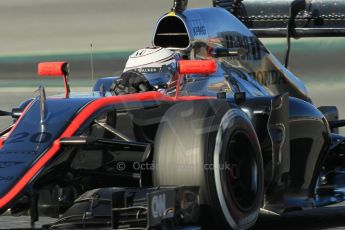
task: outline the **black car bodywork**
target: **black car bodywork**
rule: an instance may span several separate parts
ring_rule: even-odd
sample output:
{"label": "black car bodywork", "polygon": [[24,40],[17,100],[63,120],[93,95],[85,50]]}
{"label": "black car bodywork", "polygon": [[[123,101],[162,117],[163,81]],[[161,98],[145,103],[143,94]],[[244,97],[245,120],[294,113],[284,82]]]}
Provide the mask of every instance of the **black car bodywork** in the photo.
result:
{"label": "black car bodywork", "polygon": [[[249,228],[255,223],[260,207],[279,213],[291,210],[312,208],[344,201],[344,186],[341,182],[342,169],[344,165],[344,138],[335,132],[341,124],[335,107],[315,108],[303,83],[278,61],[263,45],[257,36],[343,36],[345,18],[340,17],[336,24],[321,16],[315,16],[315,9],[324,10],[317,2],[309,6],[313,13],[310,17],[302,15],[291,17],[297,4],[297,13],[307,9],[299,6],[306,1],[294,1],[291,6],[284,1],[274,1],[270,18],[258,15],[262,3],[247,1],[214,1],[215,8],[199,9],[184,9],[186,1],[175,1],[175,9],[160,18],[154,33],[153,45],[176,50],[186,59],[214,59],[217,63],[217,71],[209,75],[194,74],[181,76],[182,82],[178,97],[169,97],[157,92],[150,92],[118,96],[111,94],[111,85],[116,77],[100,79],[89,94],[72,94],[67,97],[40,97],[28,101],[8,115],[15,116],[15,124],[1,132],[0,167],[0,213],[10,210],[12,214],[26,213],[29,209],[34,223],[40,215],[63,217],[50,228],[92,227],[135,228],[190,226],[208,226],[200,221],[208,207],[221,216],[219,228]],[[162,141],[172,142],[175,146],[184,133],[195,132],[201,144],[207,143],[210,151],[204,151],[204,164],[217,161],[207,159],[217,150],[218,136],[223,132],[225,138],[253,147],[255,160],[248,166],[244,163],[232,164],[229,170],[229,179],[221,173],[217,178],[217,168],[210,173],[194,175],[197,165],[180,171],[165,165],[157,169],[162,156],[167,158],[174,154],[182,157],[176,159],[183,165],[189,155],[183,156],[177,151],[165,157]],[[250,178],[243,191],[249,194],[245,199],[230,188],[238,178]],[[225,125],[224,120],[233,118],[241,124],[238,129],[221,132],[219,128]],[[207,135],[199,135],[198,128],[203,128],[206,123],[217,128],[207,130]],[[175,134],[167,133],[166,120],[173,122]],[[299,28],[303,20],[316,21],[312,26]],[[244,130],[245,138],[235,139],[238,130]],[[217,218],[206,212],[215,229]],[[182,145],[188,146],[194,139],[182,138]],[[239,208],[225,207],[228,199]],[[192,131],[185,128],[189,124],[201,120],[196,126],[191,126]],[[225,156],[225,163],[237,162]],[[345,4],[335,1],[342,10]],[[233,148],[229,140],[228,153]],[[207,182],[193,182],[196,178]],[[164,135],[170,137],[163,140],[159,138]],[[248,150],[238,147],[243,153]]]}

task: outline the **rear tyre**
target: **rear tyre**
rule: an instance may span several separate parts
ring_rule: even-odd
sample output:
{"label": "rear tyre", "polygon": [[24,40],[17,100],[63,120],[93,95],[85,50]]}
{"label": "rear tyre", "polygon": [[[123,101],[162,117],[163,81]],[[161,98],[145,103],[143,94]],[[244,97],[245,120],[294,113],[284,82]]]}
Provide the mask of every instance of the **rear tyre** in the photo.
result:
{"label": "rear tyre", "polygon": [[260,148],[256,134],[246,114],[239,108],[224,101],[211,100],[213,101],[193,101],[179,103],[167,111],[160,125],[156,136],[155,145],[154,162],[156,166],[153,177],[155,185],[192,185],[200,186],[200,203],[202,207],[201,221],[204,227],[211,229],[247,229],[254,225],[258,216],[263,197],[263,166]]}

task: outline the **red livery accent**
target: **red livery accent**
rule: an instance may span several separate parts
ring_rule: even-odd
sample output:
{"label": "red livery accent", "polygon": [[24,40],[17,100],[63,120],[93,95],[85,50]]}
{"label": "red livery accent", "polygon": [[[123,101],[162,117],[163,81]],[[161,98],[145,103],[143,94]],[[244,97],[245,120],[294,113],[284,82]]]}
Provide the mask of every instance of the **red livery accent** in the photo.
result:
{"label": "red livery accent", "polygon": [[217,64],[215,60],[180,60],[178,63],[179,69],[179,73],[182,74],[212,74],[216,72],[217,70]]}
{"label": "red livery accent", "polygon": [[68,75],[68,63],[66,62],[44,62],[38,64],[38,75],[41,76],[64,76]]}
{"label": "red livery accent", "polygon": [[139,101],[150,101],[154,100],[163,101],[172,101],[170,102],[179,101],[197,100],[208,99],[213,99],[212,97],[196,96],[190,96],[180,97],[177,99],[170,97],[168,97],[158,92],[145,92],[147,93],[134,94],[119,96],[107,97],[96,100],[89,104],[77,115],[66,129],[58,139],[54,141],[53,145],[48,151],[44,153],[42,157],[36,161],[36,162],[25,174],[9,192],[0,199],[0,208],[2,208],[16,196],[27,184],[47,162],[59,151],[60,147],[60,139],[65,137],[69,137],[73,135],[78,129],[88,118],[91,115],[98,110],[109,105]]}

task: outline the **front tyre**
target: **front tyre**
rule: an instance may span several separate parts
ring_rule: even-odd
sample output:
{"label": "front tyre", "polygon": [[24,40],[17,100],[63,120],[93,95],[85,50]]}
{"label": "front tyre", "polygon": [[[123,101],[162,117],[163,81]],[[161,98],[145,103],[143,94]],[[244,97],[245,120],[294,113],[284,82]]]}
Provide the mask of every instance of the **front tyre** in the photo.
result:
{"label": "front tyre", "polygon": [[224,101],[210,100],[212,101],[193,101],[179,103],[167,111],[158,130],[155,142],[154,160],[156,167],[154,174],[154,185],[195,185],[200,187],[200,202],[202,209],[201,221],[204,227],[211,229],[247,229],[254,225],[257,219],[263,196],[263,165],[260,147],[253,126],[245,113],[239,108]]}

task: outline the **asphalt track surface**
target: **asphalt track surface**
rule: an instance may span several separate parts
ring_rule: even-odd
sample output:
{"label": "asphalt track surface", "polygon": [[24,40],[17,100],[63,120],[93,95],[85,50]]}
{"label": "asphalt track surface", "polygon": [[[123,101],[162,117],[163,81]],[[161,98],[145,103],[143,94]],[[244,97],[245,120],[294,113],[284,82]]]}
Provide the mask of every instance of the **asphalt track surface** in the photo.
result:
{"label": "asphalt track surface", "polygon": [[[47,60],[68,60],[71,65],[72,74],[71,78],[72,90],[81,91],[89,90],[95,79],[101,76],[108,76],[120,73],[125,63],[125,57],[133,50],[149,45],[155,22],[160,15],[170,9],[173,1],[143,0],[27,0],[0,0],[0,7],[0,109],[8,110],[14,107],[27,98],[36,96],[35,90],[39,84],[48,85],[47,90],[49,95],[61,92],[61,81],[52,79],[39,79],[35,76],[37,61]],[[343,54],[344,48],[331,47],[331,41],[321,49],[319,44],[306,48],[303,44],[299,46],[293,46],[291,64],[291,69],[306,82],[311,97],[316,105],[337,105],[340,110],[340,117],[345,117],[345,83],[344,76],[345,70]],[[345,208],[341,206],[324,208],[302,212],[289,213],[281,217],[262,215],[255,229],[345,229]],[[0,217],[0,229],[29,227],[29,217]],[[92,80],[89,56],[91,42],[95,53],[94,67],[95,73]],[[204,7],[210,5],[211,0],[190,0],[190,6]],[[0,129],[12,121],[7,118],[0,118]],[[52,219],[43,218],[37,225],[49,223]]]}
{"label": "asphalt track surface", "polygon": [[[329,208],[323,208],[301,212],[293,212],[286,214],[283,216],[276,216],[264,214],[260,214],[259,219],[256,225],[253,229],[258,230],[270,229],[275,230],[314,230],[318,229],[327,230],[332,230],[345,229],[345,212],[345,208],[341,207],[331,207]],[[30,218],[27,216],[23,216],[21,217],[0,217],[0,229],[17,228],[30,228]],[[54,221],[55,219],[46,217],[42,217],[36,224],[35,227],[39,228],[43,225],[48,224]],[[7,220],[1,223],[1,218],[5,219]]]}

